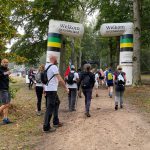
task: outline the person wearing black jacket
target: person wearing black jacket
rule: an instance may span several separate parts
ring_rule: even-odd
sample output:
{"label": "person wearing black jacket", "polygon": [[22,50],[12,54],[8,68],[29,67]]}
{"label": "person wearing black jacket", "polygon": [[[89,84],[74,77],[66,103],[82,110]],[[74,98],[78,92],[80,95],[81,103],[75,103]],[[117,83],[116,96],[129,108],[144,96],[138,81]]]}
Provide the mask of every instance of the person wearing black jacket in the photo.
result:
{"label": "person wearing black jacket", "polygon": [[87,117],[91,117],[90,112],[89,114],[91,101],[92,95],[92,91],[94,86],[95,80],[95,76],[91,71],[91,65],[89,64],[85,64],[84,66],[84,70],[80,77],[79,85],[82,87],[82,90],[85,97],[85,112],[86,110],[85,114]]}
{"label": "person wearing black jacket", "polygon": [[8,119],[8,111],[10,103],[10,99],[9,86],[9,75],[12,73],[9,71],[8,64],[9,63],[7,59],[3,59],[1,62],[0,71],[0,106],[1,104],[0,109],[0,113],[3,113],[4,117],[3,115],[3,120],[2,124],[8,124],[12,122]]}

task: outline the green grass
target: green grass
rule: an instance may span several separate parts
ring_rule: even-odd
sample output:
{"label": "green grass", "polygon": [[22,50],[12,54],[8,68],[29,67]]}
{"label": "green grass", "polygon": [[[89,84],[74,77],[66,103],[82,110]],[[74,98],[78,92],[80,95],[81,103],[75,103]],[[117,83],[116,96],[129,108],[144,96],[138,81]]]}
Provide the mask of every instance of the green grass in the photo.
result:
{"label": "green grass", "polygon": [[[12,100],[11,105],[9,112],[9,117],[14,123],[9,125],[1,126],[0,127],[0,150],[11,149],[11,150],[24,149],[32,149],[32,146],[38,143],[39,138],[42,134],[42,129],[43,117],[45,116],[36,116],[36,111],[35,113],[36,107],[36,98],[35,91],[33,90],[28,90],[28,86],[25,83],[24,79],[18,78],[16,83],[10,85],[12,89],[17,89],[16,97]],[[43,98],[43,108],[45,104]]]}
{"label": "green grass", "polygon": [[[11,88],[13,89],[17,89],[16,97],[12,100],[12,104],[9,112],[9,116],[12,121],[14,121],[14,123],[9,125],[4,126],[0,126],[0,150],[9,150],[7,149],[13,150],[17,150],[21,149],[26,150],[30,150],[34,149],[33,147],[40,142],[42,134],[42,125],[44,116],[37,116],[35,115],[36,105],[36,98],[35,91],[33,90],[28,90],[28,86],[25,83],[25,79],[19,78],[14,79],[18,81],[13,84],[11,84]],[[125,95],[125,99],[133,105],[134,105],[144,112],[146,112],[150,114],[150,85],[144,86],[145,85],[142,86],[137,88],[127,87],[126,90]],[[62,94],[64,93],[60,87],[59,91],[59,95],[60,94],[62,98],[67,95]],[[149,76],[145,75],[147,76],[142,76],[143,79],[149,80]],[[42,105],[44,110],[45,103],[45,99],[43,99],[43,103]]]}
{"label": "green grass", "polygon": [[130,87],[126,88],[125,97],[126,100],[133,105],[134,105],[140,109],[141,111],[145,112],[150,113],[150,85],[144,85],[137,88],[137,87],[132,88],[134,87]]}

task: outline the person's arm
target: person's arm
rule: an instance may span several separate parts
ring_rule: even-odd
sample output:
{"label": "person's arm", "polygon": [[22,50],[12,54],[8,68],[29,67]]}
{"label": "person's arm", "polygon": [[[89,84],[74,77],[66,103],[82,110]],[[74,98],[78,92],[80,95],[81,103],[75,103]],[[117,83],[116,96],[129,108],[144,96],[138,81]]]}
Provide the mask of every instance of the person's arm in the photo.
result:
{"label": "person's arm", "polygon": [[115,85],[116,78],[116,74],[114,72],[113,78],[113,82]]}
{"label": "person's arm", "polygon": [[69,90],[66,85],[64,81],[60,75],[61,74],[57,74],[55,75],[58,80],[67,92],[68,94]]}
{"label": "person's arm", "polygon": [[83,74],[84,73],[80,74],[78,84],[78,92],[80,88],[81,82],[82,81],[84,77],[83,78]]}
{"label": "person's arm", "polygon": [[76,73],[76,83],[80,82],[79,81],[79,75],[80,74]]}
{"label": "person's arm", "polygon": [[124,73],[125,85],[126,83],[126,79],[127,81],[126,74],[126,73]]}

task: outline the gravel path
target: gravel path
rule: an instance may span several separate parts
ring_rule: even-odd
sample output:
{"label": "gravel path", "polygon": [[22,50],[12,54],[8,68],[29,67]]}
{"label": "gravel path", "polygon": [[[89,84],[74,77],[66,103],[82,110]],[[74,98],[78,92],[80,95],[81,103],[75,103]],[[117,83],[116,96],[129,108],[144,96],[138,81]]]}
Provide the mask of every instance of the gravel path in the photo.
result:
{"label": "gravel path", "polygon": [[93,96],[91,107],[91,118],[86,118],[84,114],[84,98],[78,99],[77,110],[76,112],[67,112],[67,100],[63,100],[60,107],[60,119],[64,122],[64,126],[60,128],[54,133],[43,134],[41,144],[37,145],[36,150],[150,150],[150,124],[144,119],[143,119],[142,115],[137,112],[132,106],[125,104],[123,109],[119,109],[118,111],[114,111],[114,98],[110,99],[107,95],[107,89],[100,89],[100,97],[97,98]]}

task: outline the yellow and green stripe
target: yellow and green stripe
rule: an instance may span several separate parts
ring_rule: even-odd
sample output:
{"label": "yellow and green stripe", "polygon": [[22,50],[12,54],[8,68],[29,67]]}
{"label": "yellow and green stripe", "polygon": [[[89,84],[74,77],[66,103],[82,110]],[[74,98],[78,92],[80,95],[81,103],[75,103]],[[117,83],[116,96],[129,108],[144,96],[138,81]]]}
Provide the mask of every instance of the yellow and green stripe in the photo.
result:
{"label": "yellow and green stripe", "polygon": [[61,34],[55,33],[50,33],[49,32],[48,37],[47,48],[48,46],[47,50],[50,51],[55,51],[59,52],[61,47]]}
{"label": "yellow and green stripe", "polygon": [[127,35],[122,35],[120,38],[120,51],[133,51],[133,35],[131,34],[125,34]]}

